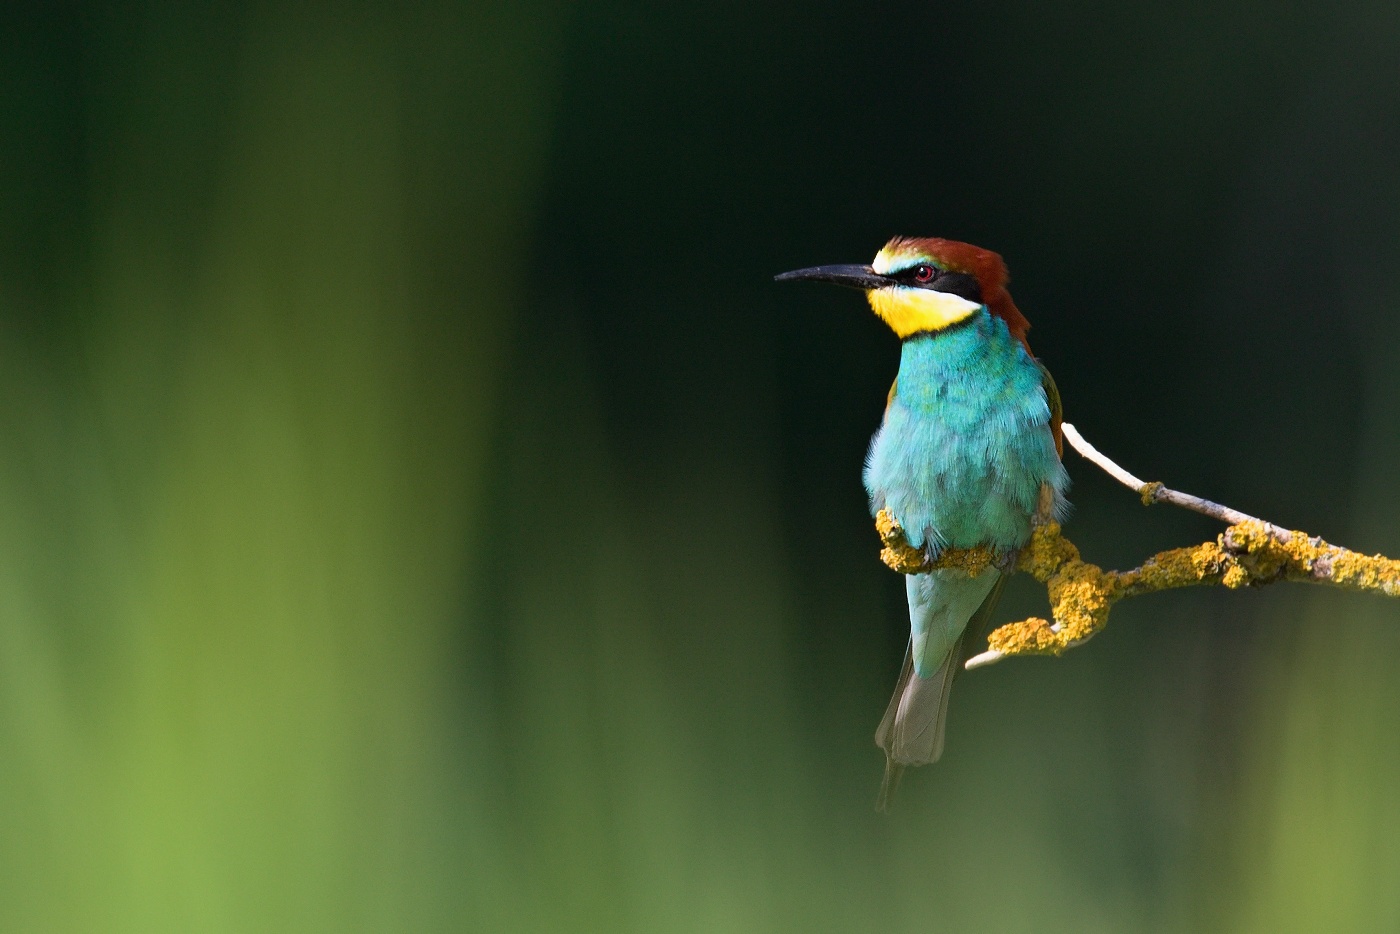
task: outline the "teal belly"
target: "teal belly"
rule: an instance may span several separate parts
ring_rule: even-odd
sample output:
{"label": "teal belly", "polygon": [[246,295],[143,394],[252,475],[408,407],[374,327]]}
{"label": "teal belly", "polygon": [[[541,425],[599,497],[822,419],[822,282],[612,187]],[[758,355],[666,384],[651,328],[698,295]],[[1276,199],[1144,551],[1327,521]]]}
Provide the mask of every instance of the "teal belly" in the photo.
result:
{"label": "teal belly", "polygon": [[1042,484],[1050,484],[1058,502],[1068,482],[1050,430],[1050,414],[1040,371],[1021,344],[1010,336],[1004,323],[982,311],[967,323],[943,332],[911,338],[904,342],[896,392],[869,452],[864,476],[873,511],[887,507],[902,525],[911,544],[936,551],[944,547],[971,547],[983,544],[1007,550],[1021,547],[1028,539]]}

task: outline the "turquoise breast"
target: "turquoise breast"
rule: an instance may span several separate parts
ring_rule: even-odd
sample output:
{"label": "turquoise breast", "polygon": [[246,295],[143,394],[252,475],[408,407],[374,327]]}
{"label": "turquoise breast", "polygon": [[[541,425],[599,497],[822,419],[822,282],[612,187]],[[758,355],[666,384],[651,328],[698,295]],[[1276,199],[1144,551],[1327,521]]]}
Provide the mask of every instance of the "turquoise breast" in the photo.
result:
{"label": "turquoise breast", "polygon": [[1061,511],[1068,479],[1055,448],[1050,426],[1051,417],[1040,370],[1021,343],[1010,335],[1005,323],[983,309],[966,321],[936,333],[914,336],[904,340],[896,390],[882,425],[872,441],[863,476],[873,512],[888,507],[916,547],[971,547],[984,544],[1003,549],[1020,548],[1028,539],[1042,484],[1049,483],[1055,492],[1057,512]]}

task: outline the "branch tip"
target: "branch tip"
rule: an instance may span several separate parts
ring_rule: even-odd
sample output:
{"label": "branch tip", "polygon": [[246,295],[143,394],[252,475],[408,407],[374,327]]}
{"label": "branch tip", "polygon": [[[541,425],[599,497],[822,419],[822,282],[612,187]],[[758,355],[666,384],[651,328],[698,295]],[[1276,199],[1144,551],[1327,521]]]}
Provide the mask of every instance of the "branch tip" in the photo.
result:
{"label": "branch tip", "polygon": [[1005,656],[1001,652],[994,650],[989,650],[969,658],[964,664],[964,670],[972,670],[984,667],[988,667],[1001,661]]}

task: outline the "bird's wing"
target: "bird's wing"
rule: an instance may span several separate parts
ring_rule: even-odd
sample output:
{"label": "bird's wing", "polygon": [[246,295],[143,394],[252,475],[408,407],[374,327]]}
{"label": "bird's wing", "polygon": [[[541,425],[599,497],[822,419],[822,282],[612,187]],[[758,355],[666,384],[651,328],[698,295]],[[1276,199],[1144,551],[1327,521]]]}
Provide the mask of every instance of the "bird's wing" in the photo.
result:
{"label": "bird's wing", "polygon": [[1041,373],[1043,386],[1051,414],[1050,426],[1058,454],[1063,458],[1063,408],[1060,394],[1053,378],[1049,371],[1037,358],[1035,362]]}
{"label": "bird's wing", "polygon": [[985,599],[970,619],[954,651],[956,660],[955,671],[962,671],[965,663],[968,659],[984,650],[986,638],[990,634],[992,618],[1005,584],[1009,577],[1009,572],[1000,575]]}

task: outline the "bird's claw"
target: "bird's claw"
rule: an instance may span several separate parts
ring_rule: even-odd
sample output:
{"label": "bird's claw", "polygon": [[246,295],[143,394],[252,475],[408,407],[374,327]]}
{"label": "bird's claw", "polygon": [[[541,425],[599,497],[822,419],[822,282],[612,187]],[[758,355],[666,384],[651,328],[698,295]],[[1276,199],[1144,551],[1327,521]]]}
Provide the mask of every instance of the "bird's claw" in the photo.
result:
{"label": "bird's claw", "polygon": [[1009,550],[998,550],[992,560],[992,565],[999,571],[1003,573],[1009,573],[1015,569],[1019,561],[1020,549],[1013,549]]}

